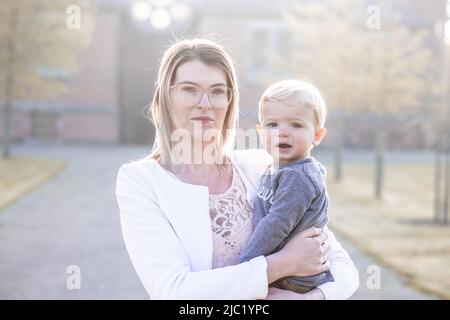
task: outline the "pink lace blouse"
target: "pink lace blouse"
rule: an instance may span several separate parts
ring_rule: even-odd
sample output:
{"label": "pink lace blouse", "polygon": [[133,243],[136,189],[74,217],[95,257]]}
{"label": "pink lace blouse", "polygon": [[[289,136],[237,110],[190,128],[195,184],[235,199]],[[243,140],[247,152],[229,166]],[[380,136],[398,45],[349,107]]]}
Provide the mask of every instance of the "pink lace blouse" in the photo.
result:
{"label": "pink lace blouse", "polygon": [[252,216],[252,210],[246,198],[246,189],[237,170],[233,167],[233,176],[231,186],[224,193],[218,194],[210,194],[209,199],[209,204],[211,223],[213,234],[213,268],[218,268],[239,263],[239,255],[244,248],[250,235],[253,231]]}

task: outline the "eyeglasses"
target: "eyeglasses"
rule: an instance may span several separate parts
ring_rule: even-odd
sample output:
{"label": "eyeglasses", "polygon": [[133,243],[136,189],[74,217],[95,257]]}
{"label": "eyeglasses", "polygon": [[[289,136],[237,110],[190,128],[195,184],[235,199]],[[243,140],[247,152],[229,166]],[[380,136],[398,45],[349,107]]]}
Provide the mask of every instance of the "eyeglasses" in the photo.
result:
{"label": "eyeglasses", "polygon": [[220,109],[227,108],[232,100],[234,92],[231,88],[224,86],[218,86],[212,87],[205,91],[199,86],[194,84],[190,84],[182,83],[183,84],[174,85],[170,87],[174,92],[177,98],[184,103],[189,106],[195,106],[199,104],[202,98],[204,93],[206,93],[208,97],[210,103],[212,107]]}

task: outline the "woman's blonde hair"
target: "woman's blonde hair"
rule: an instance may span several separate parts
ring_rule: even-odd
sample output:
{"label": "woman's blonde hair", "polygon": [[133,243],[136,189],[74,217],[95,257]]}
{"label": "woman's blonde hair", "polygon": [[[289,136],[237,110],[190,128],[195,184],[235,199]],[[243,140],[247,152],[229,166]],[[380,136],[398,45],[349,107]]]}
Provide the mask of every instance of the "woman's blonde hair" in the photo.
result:
{"label": "woman's blonde hair", "polygon": [[170,117],[170,88],[175,78],[178,67],[187,62],[196,60],[200,61],[209,66],[213,66],[222,69],[226,76],[227,86],[233,90],[233,95],[227,110],[220,136],[216,138],[216,163],[221,164],[227,163],[226,153],[229,147],[233,147],[238,118],[238,98],[239,100],[237,81],[235,70],[231,58],[222,46],[210,40],[204,39],[181,40],[173,44],[167,49],[162,58],[159,68],[158,79],[155,85],[155,91],[152,102],[150,107],[151,117],[156,129],[155,139],[152,151],[149,157],[154,158],[158,158],[162,164],[170,168],[172,163],[171,158],[171,154],[172,148],[171,143],[172,125]]}
{"label": "woman's blonde hair", "polygon": [[277,82],[268,87],[264,92],[259,103],[259,120],[261,123],[262,109],[264,102],[269,101],[284,101],[294,97],[296,103],[309,107],[313,108],[315,113],[316,123],[320,128],[324,127],[326,119],[326,104],[322,95],[316,86],[308,82],[299,80],[290,79]]}

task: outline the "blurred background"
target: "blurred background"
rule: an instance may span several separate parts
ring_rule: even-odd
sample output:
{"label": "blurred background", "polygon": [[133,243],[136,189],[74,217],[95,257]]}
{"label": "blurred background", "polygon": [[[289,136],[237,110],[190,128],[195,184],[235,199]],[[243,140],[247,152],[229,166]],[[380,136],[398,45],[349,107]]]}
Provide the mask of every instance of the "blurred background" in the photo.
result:
{"label": "blurred background", "polygon": [[353,299],[450,299],[450,227],[448,222],[450,175],[450,4],[445,0],[315,0],[210,0],[1,0],[0,5],[0,136],[1,140],[0,177],[0,299],[143,299],[147,297],[132,267],[123,243],[114,191],[116,174],[121,164],[149,154],[154,138],[154,128],[145,115],[153,94],[159,60],[166,48],[177,39],[203,37],[219,41],[232,56],[237,67],[240,95],[240,128],[251,129],[257,122],[257,101],[268,84],[287,78],[301,78],[315,83],[326,98],[328,108],[327,137],[313,155],[328,168],[328,186],[331,199],[330,226],[354,260],[360,273],[360,287]]}

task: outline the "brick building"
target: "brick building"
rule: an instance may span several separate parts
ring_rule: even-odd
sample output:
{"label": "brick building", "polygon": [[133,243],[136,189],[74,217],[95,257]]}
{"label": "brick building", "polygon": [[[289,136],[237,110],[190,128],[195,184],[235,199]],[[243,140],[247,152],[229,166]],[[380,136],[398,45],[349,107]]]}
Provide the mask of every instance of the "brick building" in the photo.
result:
{"label": "brick building", "polygon": [[[191,16],[183,25],[177,24],[168,29],[162,31],[143,25],[129,18],[127,11],[132,0],[97,0],[98,8],[95,14],[96,21],[91,44],[78,53],[79,73],[65,76],[70,92],[51,101],[14,102],[12,125],[12,137],[16,142],[51,141],[62,143],[151,143],[154,135],[153,128],[140,112],[150,103],[157,71],[157,64],[164,50],[175,36],[183,37],[218,35],[236,63],[240,88],[241,100],[240,126],[245,129],[253,127],[257,118],[257,101],[263,90],[261,80],[270,72],[272,77],[282,78],[284,74],[269,66],[263,51],[283,53],[289,50],[289,30],[280,13],[280,7],[284,1],[260,0],[212,0],[183,0],[191,6]],[[432,30],[443,15],[445,0],[426,2],[419,0],[395,0],[395,9],[404,14],[405,22],[412,28],[424,26]],[[347,121],[358,131],[358,140],[348,136],[345,140],[349,146],[367,147],[371,145],[370,128],[375,124],[367,124],[367,116],[356,115]],[[418,137],[412,142],[399,142],[399,146],[418,147],[425,145],[427,138]],[[386,125],[386,130],[395,130],[398,125],[394,120]],[[333,129],[333,119],[331,115],[329,126]],[[327,144],[333,144],[333,140],[329,139]]]}

